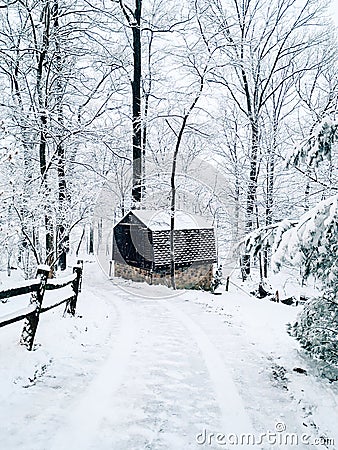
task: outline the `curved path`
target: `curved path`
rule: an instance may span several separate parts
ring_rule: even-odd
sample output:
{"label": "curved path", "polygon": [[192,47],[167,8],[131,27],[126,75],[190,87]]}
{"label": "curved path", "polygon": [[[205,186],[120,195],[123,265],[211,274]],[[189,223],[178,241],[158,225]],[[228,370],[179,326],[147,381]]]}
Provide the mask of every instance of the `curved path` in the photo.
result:
{"label": "curved path", "polygon": [[[216,440],[217,434],[258,434],[273,430],[277,422],[285,422],[288,431],[300,434],[314,422],[309,405],[295,393],[296,384],[290,389],[288,376],[283,372],[283,339],[279,348],[277,336],[283,332],[276,328],[270,348],[265,335],[260,342],[258,333],[251,334],[243,314],[248,312],[248,302],[230,304],[230,298],[225,296],[217,298],[206,293],[186,291],[177,296],[168,298],[169,289],[119,281],[116,285],[108,280],[95,264],[86,264],[83,291],[78,307],[79,319],[59,320],[41,320],[39,331],[44,350],[35,354],[37,370],[29,383],[17,376],[10,403],[12,418],[4,424],[6,416],[0,412],[0,434],[7,437],[3,447],[9,450],[170,450],[242,448]],[[289,447],[265,444],[253,446],[263,449],[284,449]],[[279,308],[279,305],[267,305],[264,309]],[[299,443],[298,448],[310,448]],[[22,433],[15,434],[19,426]],[[155,292],[158,298],[150,299]],[[305,391],[300,383],[299,390]]]}
{"label": "curved path", "polygon": [[[225,365],[220,354],[201,327],[184,312],[181,303],[187,303],[179,296],[166,299],[168,289],[156,288],[159,296],[163,289],[163,298],[151,299],[137,295],[138,285],[128,290],[123,290],[104,279],[95,277],[95,291],[106,295],[107,302],[113,302],[118,328],[111,340],[111,350],[102,366],[79,400],[65,416],[65,423],[59,429],[52,441],[51,449],[56,450],[73,447],[80,449],[102,449],[127,450],[148,448],[157,449],[170,449],[201,448],[195,438],[206,429],[208,433],[226,431],[235,433],[254,432],[232,378]],[[148,288],[143,286],[142,293]]]}
{"label": "curved path", "polygon": [[[95,292],[104,293],[109,303],[116,308],[117,333],[112,336],[110,353],[93,381],[88,387],[67,420],[67,424],[61,427],[55,437],[52,448],[57,450],[73,446],[77,449],[108,450],[139,450],[143,449],[162,450],[179,450],[205,448],[229,448],[216,441],[216,434],[253,434],[271,430],[278,419],[281,408],[289,408],[295,430],[300,429],[297,418],[288,405],[289,400],[284,391],[276,388],[266,374],[261,375],[263,355],[257,356],[255,350],[247,338],[241,324],[234,324],[228,314],[208,310],[207,304],[199,302],[201,293],[184,292],[180,295],[168,299],[168,289],[119,281],[117,285],[105,279],[103,274],[99,279],[95,278]],[[266,383],[265,398],[261,393],[261,382]],[[157,297],[151,300],[155,288]],[[259,390],[258,397],[254,398],[255,390]],[[248,366],[253,369],[251,373],[246,371]],[[267,443],[260,448],[271,448]],[[271,418],[267,424],[266,415]],[[260,411],[266,406],[267,411]]]}

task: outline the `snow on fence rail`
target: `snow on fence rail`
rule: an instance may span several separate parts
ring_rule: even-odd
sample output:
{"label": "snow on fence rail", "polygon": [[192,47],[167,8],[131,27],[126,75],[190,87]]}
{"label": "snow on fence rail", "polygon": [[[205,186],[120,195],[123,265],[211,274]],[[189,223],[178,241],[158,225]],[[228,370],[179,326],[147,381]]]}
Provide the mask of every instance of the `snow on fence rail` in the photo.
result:
{"label": "snow on fence rail", "polygon": [[[26,307],[1,317],[0,318],[0,328],[19,321],[25,320],[20,340],[20,344],[25,345],[28,350],[32,350],[40,314],[50,310],[65,303],[66,305],[64,314],[75,315],[78,294],[81,290],[83,266],[83,261],[79,260],[73,270],[73,274],[61,279],[48,279],[48,275],[50,270],[48,266],[38,266],[36,279],[26,281],[15,287],[0,291],[0,300],[2,300],[26,294],[31,293],[30,304]],[[70,285],[73,291],[72,295],[67,297],[47,306],[42,306],[44,295],[46,290],[54,290],[63,288]]]}

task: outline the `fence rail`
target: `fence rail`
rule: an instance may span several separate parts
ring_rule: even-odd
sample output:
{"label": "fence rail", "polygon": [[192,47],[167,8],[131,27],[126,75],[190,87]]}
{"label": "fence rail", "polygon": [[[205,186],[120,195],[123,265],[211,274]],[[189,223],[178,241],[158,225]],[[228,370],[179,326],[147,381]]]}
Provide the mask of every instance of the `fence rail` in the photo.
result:
{"label": "fence rail", "polygon": [[33,292],[37,290],[40,284],[36,279],[32,280],[28,280],[20,286],[14,287],[9,288],[3,291],[0,291],[0,300],[4,300],[9,298],[11,297],[18,296],[26,294]]}
{"label": "fence rail", "polygon": [[[83,260],[78,260],[77,264],[73,269],[73,274],[61,279],[48,279],[49,270],[49,266],[42,266],[38,267],[36,279],[24,281],[21,285],[0,291],[0,300],[5,300],[14,297],[30,293],[31,295],[29,305],[26,307],[4,316],[0,317],[0,328],[22,320],[24,320],[24,324],[20,340],[20,344],[24,345],[28,350],[32,350],[35,336],[39,320],[40,314],[64,304],[66,305],[64,315],[75,316],[78,295],[81,290],[83,267]],[[73,291],[72,295],[62,299],[50,305],[46,306],[42,306],[44,295],[46,290],[54,290],[63,288],[70,285]]]}

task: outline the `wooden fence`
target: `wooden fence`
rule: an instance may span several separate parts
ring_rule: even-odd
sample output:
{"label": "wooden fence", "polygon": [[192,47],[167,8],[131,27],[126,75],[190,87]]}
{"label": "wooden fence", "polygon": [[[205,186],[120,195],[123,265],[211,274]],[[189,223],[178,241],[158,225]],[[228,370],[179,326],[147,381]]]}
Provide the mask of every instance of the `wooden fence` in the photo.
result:
{"label": "wooden fence", "polygon": [[[43,313],[63,304],[65,304],[65,309],[64,314],[75,316],[78,294],[81,290],[83,263],[80,259],[73,269],[73,274],[67,277],[60,279],[48,279],[48,275],[50,270],[48,266],[38,266],[36,279],[26,281],[17,286],[0,292],[0,300],[4,300],[9,298],[31,293],[30,301],[28,306],[0,318],[0,328],[19,321],[24,320],[23,328],[20,340],[20,344],[24,345],[28,350],[32,350],[35,336],[41,312]],[[44,295],[46,290],[53,290],[63,288],[71,284],[73,292],[71,296],[57,301],[57,302],[47,306],[43,306]]]}

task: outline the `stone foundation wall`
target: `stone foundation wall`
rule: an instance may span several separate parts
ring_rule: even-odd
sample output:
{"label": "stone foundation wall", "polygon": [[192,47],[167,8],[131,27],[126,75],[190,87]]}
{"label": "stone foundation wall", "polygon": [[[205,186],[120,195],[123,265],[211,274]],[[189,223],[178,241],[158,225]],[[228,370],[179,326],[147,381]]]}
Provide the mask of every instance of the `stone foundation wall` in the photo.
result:
{"label": "stone foundation wall", "polygon": [[[206,290],[210,288],[210,284],[213,276],[213,264],[194,264],[193,266],[186,268],[176,270],[175,275],[176,287],[179,289],[198,289],[202,288]],[[149,284],[171,286],[170,273],[161,273],[153,272],[152,274],[147,270],[130,266],[126,264],[115,262],[114,269],[114,276],[128,279],[139,282],[146,282]]]}

